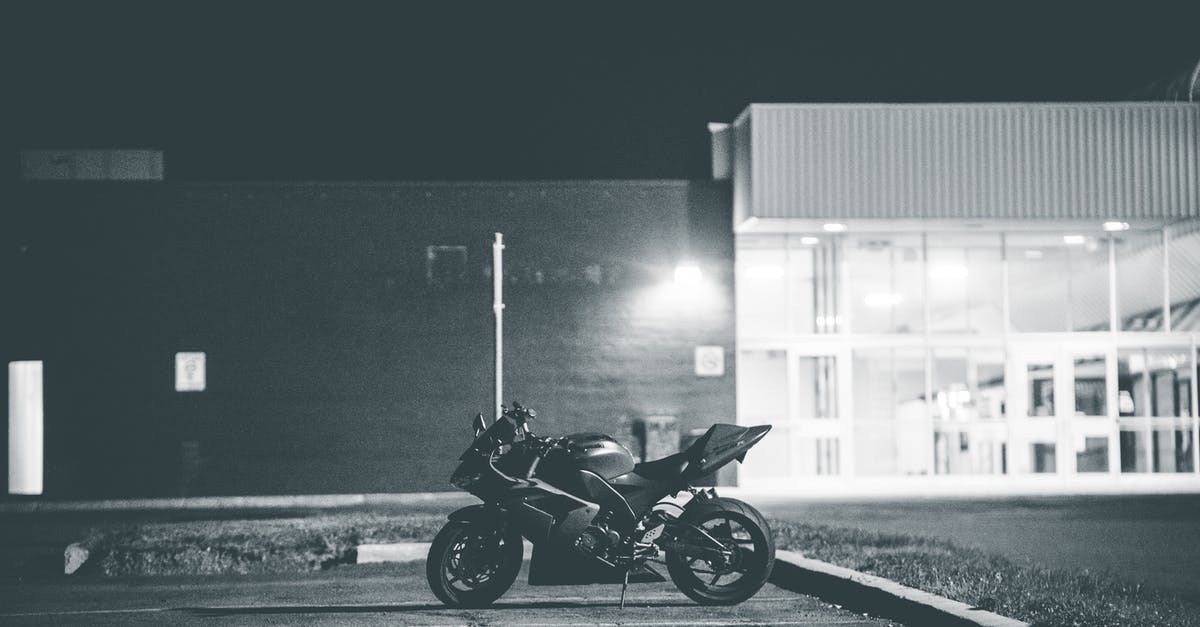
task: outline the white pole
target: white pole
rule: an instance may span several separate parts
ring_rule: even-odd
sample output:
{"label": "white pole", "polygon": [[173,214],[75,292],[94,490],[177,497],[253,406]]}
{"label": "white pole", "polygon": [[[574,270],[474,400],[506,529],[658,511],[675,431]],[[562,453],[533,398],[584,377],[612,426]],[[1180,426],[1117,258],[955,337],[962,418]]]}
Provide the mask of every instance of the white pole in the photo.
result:
{"label": "white pole", "polygon": [[9,459],[8,463],[9,493],[17,495],[40,495],[43,491],[43,367],[42,361],[9,362]]}
{"label": "white pole", "polygon": [[495,238],[493,246],[493,276],[494,298],[493,308],[495,320],[495,388],[494,408],[496,421],[500,419],[502,414],[503,392],[503,344],[502,325],[504,304],[502,295],[503,277],[503,266],[502,259],[504,246],[501,233],[495,233]]}

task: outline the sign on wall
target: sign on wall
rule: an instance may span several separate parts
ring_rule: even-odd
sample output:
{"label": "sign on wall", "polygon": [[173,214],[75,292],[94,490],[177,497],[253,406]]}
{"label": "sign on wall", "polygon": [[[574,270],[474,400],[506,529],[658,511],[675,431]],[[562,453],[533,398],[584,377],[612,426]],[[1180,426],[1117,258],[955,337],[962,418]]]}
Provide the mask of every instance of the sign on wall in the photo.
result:
{"label": "sign on wall", "polygon": [[725,363],[724,348],[721,346],[696,346],[694,354],[694,366],[696,376],[703,377],[720,377],[725,375]]}
{"label": "sign on wall", "polygon": [[177,352],[175,358],[175,389],[179,392],[195,392],[204,391],[206,386],[206,354],[202,352]]}

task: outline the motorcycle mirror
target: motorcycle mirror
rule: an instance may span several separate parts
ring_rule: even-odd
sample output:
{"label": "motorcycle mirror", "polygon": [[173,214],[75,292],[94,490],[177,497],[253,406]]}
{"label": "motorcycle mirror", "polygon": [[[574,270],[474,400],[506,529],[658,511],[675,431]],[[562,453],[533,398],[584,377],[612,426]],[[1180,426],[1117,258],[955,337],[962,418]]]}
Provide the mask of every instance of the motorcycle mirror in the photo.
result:
{"label": "motorcycle mirror", "polygon": [[486,424],[483,413],[481,412],[476,415],[472,421],[472,427],[474,431],[474,435],[477,439],[486,429]]}

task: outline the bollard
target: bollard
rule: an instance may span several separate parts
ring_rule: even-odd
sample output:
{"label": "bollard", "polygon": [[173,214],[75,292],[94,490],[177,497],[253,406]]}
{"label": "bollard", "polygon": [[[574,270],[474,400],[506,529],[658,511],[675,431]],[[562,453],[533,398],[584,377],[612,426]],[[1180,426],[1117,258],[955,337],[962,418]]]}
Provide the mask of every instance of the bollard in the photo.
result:
{"label": "bollard", "polygon": [[19,361],[9,363],[9,459],[8,470],[10,495],[40,495],[43,491],[43,366],[42,361]]}

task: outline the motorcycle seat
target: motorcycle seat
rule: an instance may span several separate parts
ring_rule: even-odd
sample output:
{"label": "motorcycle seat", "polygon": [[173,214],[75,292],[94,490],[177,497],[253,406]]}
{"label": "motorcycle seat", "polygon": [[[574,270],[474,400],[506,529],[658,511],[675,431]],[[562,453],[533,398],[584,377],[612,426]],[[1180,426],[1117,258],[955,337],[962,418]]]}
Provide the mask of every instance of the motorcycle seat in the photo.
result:
{"label": "motorcycle seat", "polygon": [[680,476],[690,461],[688,452],[684,451],[654,461],[644,462],[635,465],[633,472],[647,479],[654,480],[667,479]]}

